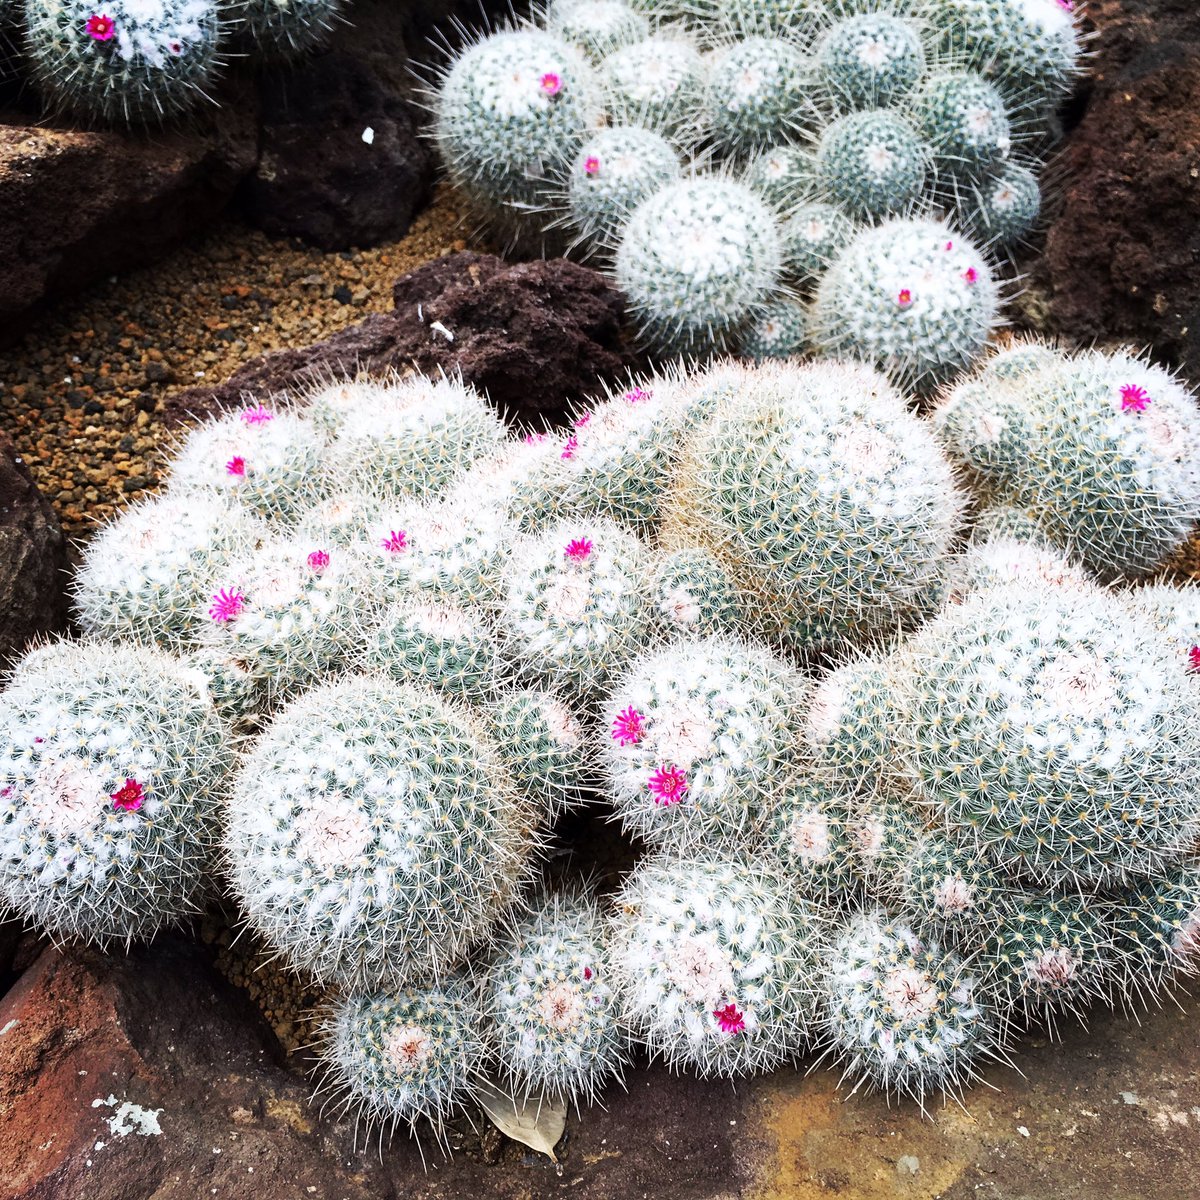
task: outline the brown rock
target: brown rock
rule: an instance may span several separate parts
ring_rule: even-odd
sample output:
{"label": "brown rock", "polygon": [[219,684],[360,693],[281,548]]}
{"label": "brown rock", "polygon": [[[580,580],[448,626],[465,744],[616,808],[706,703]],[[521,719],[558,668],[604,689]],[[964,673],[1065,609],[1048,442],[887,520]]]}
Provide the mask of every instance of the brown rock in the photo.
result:
{"label": "brown rock", "polygon": [[1089,0],[1085,14],[1097,33],[1080,99],[1087,104],[1062,153],[1061,173],[1066,185],[1047,237],[1045,261],[1036,274],[1050,298],[1050,324],[1069,339],[1118,338],[1152,346],[1157,355],[1200,369],[1200,148],[1200,10],[1192,0]]}
{"label": "brown rock", "polygon": [[61,631],[68,615],[65,594],[66,542],[53,509],[38,490],[29,471],[6,433],[0,430],[0,668],[17,656],[32,637]]}
{"label": "brown rock", "polygon": [[345,376],[359,369],[372,374],[413,368],[428,373],[461,371],[464,380],[482,390],[501,413],[514,420],[560,419],[569,404],[594,391],[599,383],[636,365],[623,337],[623,302],[619,293],[594,269],[560,259],[511,264],[491,255],[461,252],[434,261],[401,278],[394,287],[394,312],[375,315],[313,346],[271,353],[247,365],[218,387],[193,387],[166,400],[167,420],[179,421],[241,403],[245,396],[297,395],[314,380]]}

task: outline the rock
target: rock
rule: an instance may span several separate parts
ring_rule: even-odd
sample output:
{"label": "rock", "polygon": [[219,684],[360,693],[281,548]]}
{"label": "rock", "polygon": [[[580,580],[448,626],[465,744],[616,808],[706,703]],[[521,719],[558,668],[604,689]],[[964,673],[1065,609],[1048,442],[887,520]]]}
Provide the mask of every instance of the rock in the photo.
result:
{"label": "rock", "polygon": [[65,590],[67,559],[66,542],[55,513],[38,489],[9,436],[0,430],[0,670],[18,656],[30,638],[60,631],[67,621],[67,608]]}
{"label": "rock", "polygon": [[412,368],[428,373],[461,371],[464,380],[484,392],[499,412],[516,421],[558,420],[570,404],[595,390],[599,383],[637,365],[623,338],[623,300],[599,271],[561,259],[511,264],[493,256],[464,251],[432,261],[398,280],[394,288],[394,312],[374,315],[311,347],[273,352],[253,361],[217,387],[194,387],[170,397],[165,404],[168,421],[208,415],[252,395],[261,398],[301,394],[312,381],[340,377],[360,369],[373,375]]}
{"label": "rock", "polygon": [[1157,356],[1200,370],[1200,157],[1200,13],[1193,0],[1088,0],[1085,17],[1097,32],[1089,47],[1089,77],[1081,87],[1082,118],[1070,134],[1055,173],[1063,188],[1047,238],[1044,264],[1037,269],[1037,280],[1048,297],[1050,329],[1074,341],[1117,338],[1150,345]]}

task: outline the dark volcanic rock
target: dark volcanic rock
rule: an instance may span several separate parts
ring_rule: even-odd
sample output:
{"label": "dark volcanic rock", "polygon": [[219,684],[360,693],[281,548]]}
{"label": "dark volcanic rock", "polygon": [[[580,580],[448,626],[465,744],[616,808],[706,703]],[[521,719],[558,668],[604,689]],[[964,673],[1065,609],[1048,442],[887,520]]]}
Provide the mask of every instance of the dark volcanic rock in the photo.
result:
{"label": "dark volcanic rock", "polygon": [[194,387],[167,399],[167,418],[177,421],[240,403],[247,394],[263,398],[301,392],[314,381],[343,376],[361,370],[371,374],[413,368],[428,373],[461,371],[464,380],[483,391],[500,412],[515,420],[559,419],[569,404],[594,390],[598,383],[636,365],[622,337],[623,300],[618,292],[596,270],[561,259],[510,264],[492,255],[463,252],[438,259],[401,278],[394,287],[395,310],[389,314],[376,314],[314,346],[265,354],[216,387]]}
{"label": "dark volcanic rock", "polygon": [[1047,234],[1045,263],[1036,272],[1050,298],[1053,329],[1073,340],[1117,337],[1152,346],[1159,356],[1200,369],[1200,103],[1200,9],[1193,0],[1088,0],[1087,17],[1097,32],[1081,97],[1087,104],[1065,147],[1060,165],[1065,185],[1059,212]]}
{"label": "dark volcanic rock", "polygon": [[34,636],[62,630],[67,618],[65,591],[66,543],[57,519],[49,503],[42,496],[8,435],[0,430],[0,671]]}

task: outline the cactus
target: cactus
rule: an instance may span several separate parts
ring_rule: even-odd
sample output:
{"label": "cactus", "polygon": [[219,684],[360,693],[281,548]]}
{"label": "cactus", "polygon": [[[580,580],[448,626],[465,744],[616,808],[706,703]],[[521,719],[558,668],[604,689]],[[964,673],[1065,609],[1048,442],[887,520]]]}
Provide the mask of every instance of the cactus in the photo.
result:
{"label": "cactus", "polygon": [[492,1053],[518,1094],[540,1093],[564,1100],[595,1102],[602,1086],[614,1077],[620,1080],[629,1057],[627,1038],[617,1019],[617,1001],[600,916],[594,903],[582,896],[554,897],[542,901],[531,915],[503,942],[485,970],[482,986],[486,1038]]}
{"label": "cactus", "polygon": [[784,266],[784,277],[807,285],[821,276],[838,253],[853,239],[858,227],[834,205],[819,201],[804,201],[792,209],[782,226]]}
{"label": "cactus", "polygon": [[536,850],[532,807],[519,796],[490,741],[470,715],[427,690],[379,679],[349,676],[307,692],[278,713],[251,749],[235,780],[224,847],[230,884],[252,928],[296,969],[369,990],[442,975],[462,959],[469,945],[489,934],[520,893]]}
{"label": "cactus", "polygon": [[851,796],[814,775],[799,774],[772,800],[764,834],[755,842],[765,857],[776,862],[794,894],[811,898],[826,908],[854,899],[861,888],[854,844],[850,832],[850,813],[855,803]]}
{"label": "cactus", "polygon": [[972,183],[964,196],[959,197],[957,208],[959,219],[972,235],[986,243],[1009,249],[1020,243],[1036,227],[1041,211],[1041,194],[1037,177],[1032,168],[1020,162],[1009,160],[1002,163],[988,175]]}
{"label": "cactus", "polygon": [[565,446],[545,433],[529,433],[520,441],[505,441],[494,451],[476,460],[444,494],[447,508],[462,513],[478,512],[488,526],[510,525],[524,534],[537,532],[562,515],[561,464]]}
{"label": "cactus", "polygon": [[917,130],[933,151],[935,168],[942,172],[976,178],[1007,156],[1012,144],[1012,136],[1003,98],[993,85],[974,71],[942,70],[927,76],[913,99]]}
{"label": "cactus", "polygon": [[588,697],[599,691],[633,658],[648,636],[651,616],[646,584],[646,550],[639,542],[610,521],[594,520],[562,523],[516,545],[505,575],[505,593],[497,615],[505,651],[524,675],[574,696]]}
{"label": "cactus", "polygon": [[772,359],[795,357],[803,353],[808,343],[808,317],[806,308],[796,301],[784,299],[767,305],[743,335],[738,347],[740,354],[756,362]]}
{"label": "cactus", "polygon": [[1200,623],[1200,586],[1191,581],[1182,585],[1159,583],[1128,589],[1117,593],[1133,619],[1140,624],[1148,622],[1161,633],[1164,640],[1189,666],[1192,671],[1200,671]]}
{"label": "cactus", "polygon": [[797,704],[804,686],[793,670],[767,652],[721,636],[698,641],[687,639],[639,656],[601,704],[601,743],[607,795],[626,831],[656,846],[676,851],[737,845],[775,804],[796,765]]}
{"label": "cactus", "polygon": [[289,538],[314,544],[350,547],[360,543],[367,534],[370,522],[385,503],[384,498],[372,491],[336,491],[299,514],[287,530]]}
{"label": "cactus", "polygon": [[350,1111],[367,1127],[395,1128],[405,1124],[414,1135],[423,1121],[430,1125],[436,1141],[448,1149],[444,1129],[447,1117],[475,1097],[475,1082],[481,1075],[487,1053],[482,1034],[482,1013],[467,983],[455,978],[439,986],[407,989],[386,993],[354,993],[335,1001],[321,1016],[318,1041],[323,1074],[320,1091],[325,1091],[339,1112]]}
{"label": "cactus", "polygon": [[823,972],[825,1052],[845,1062],[845,1074],[889,1094],[909,1095],[923,1105],[928,1095],[954,1096],[977,1077],[979,1059],[1002,1057],[996,1020],[981,992],[978,978],[954,953],[943,951],[936,941],[921,939],[909,926],[888,920],[881,912],[853,917],[840,933]]}
{"label": "cactus", "polygon": [[702,1077],[733,1077],[764,1071],[793,1058],[805,1044],[814,1023],[816,998],[812,980],[819,953],[823,924],[815,907],[790,897],[785,881],[763,868],[708,857],[696,860],[646,860],[637,867],[616,898],[611,954],[625,1021],[654,1057],[662,1056],[672,1068],[686,1067]]}
{"label": "cactus", "polygon": [[810,189],[813,183],[813,167],[810,153],[801,146],[783,143],[758,152],[750,157],[742,171],[742,181],[760,195],[765,202],[782,215],[788,214],[796,202],[796,198]]}
{"label": "cactus", "polygon": [[917,933],[927,932],[969,949],[978,946],[986,923],[991,918],[993,902],[1002,894],[1003,885],[994,869],[971,846],[963,846],[940,834],[928,834],[919,838],[905,863],[899,889],[899,906]]}
{"label": "cactus", "polygon": [[324,40],[340,17],[343,0],[235,0],[232,8],[236,21],[233,31],[251,45],[259,56],[270,61],[295,59],[315,48]]}
{"label": "cactus", "polygon": [[850,811],[847,828],[850,841],[855,854],[854,865],[868,896],[876,902],[894,906],[901,899],[900,884],[904,869],[926,831],[924,819],[910,795],[895,788],[880,795],[866,796],[860,794],[858,805]]}
{"label": "cactus", "polygon": [[972,545],[954,560],[949,579],[950,598],[957,603],[974,590],[1012,584],[1021,589],[1064,589],[1098,596],[1102,594],[1098,584],[1088,572],[1072,563],[1063,553],[1053,548],[1042,538],[1017,537],[998,533],[980,539],[977,530]]}
{"label": "cactus", "polygon": [[695,18],[710,25],[715,24],[727,31],[742,36],[750,34],[771,35],[791,35],[802,39],[817,27],[824,0],[691,0],[690,8]]}
{"label": "cactus", "polygon": [[218,577],[231,560],[250,551],[269,537],[266,525],[219,494],[186,495],[168,493],[151,498],[126,511],[89,542],[73,585],[74,602],[81,630],[90,637],[130,640],[174,650],[192,644],[206,623],[201,605],[208,601]]}
{"label": "cactus", "polygon": [[988,264],[973,243],[941,221],[895,218],[863,231],[841,252],[819,283],[814,311],[814,338],[826,355],[855,357],[874,364],[907,385],[924,389],[953,375],[978,358],[997,323],[998,291]]}
{"label": "cactus", "polygon": [[990,587],[971,593],[924,628],[904,649],[904,666],[897,670],[896,745],[920,798],[971,837],[990,860],[1032,881],[1064,886],[1099,885],[1159,870],[1182,855],[1200,825],[1200,794],[1183,766],[1200,750],[1199,697],[1182,656],[1157,630],[1132,626],[1123,607],[1097,588]]}
{"label": "cactus", "polygon": [[186,666],[160,650],[113,643],[55,644],[19,665],[0,702],[0,903],[57,939],[75,938],[99,944],[145,939],[194,909],[218,832],[226,776],[232,762],[231,740],[203,686]]}
{"label": "cactus", "polygon": [[740,619],[739,598],[730,576],[712,554],[699,547],[682,547],[656,559],[651,586],[651,602],[657,627],[667,638],[684,634],[699,637],[735,632]]}
{"label": "cactus", "polygon": [[847,109],[869,109],[886,107],[906,99],[924,75],[926,60],[919,26],[889,11],[850,14],[834,22],[825,30],[814,48],[816,77],[822,89],[836,106]]}
{"label": "cactus", "polygon": [[645,340],[658,348],[705,354],[727,346],[772,297],[782,266],[782,243],[776,221],[768,207],[749,187],[729,179],[700,177],[666,186],[641,205],[629,220],[616,255],[616,279]]}
{"label": "cactus", "polygon": [[546,29],[578,49],[598,64],[606,56],[621,47],[641,41],[650,35],[650,24],[647,18],[622,0],[552,0],[546,11]]}
{"label": "cactus", "polygon": [[154,125],[197,106],[222,67],[219,51],[225,27],[225,8],[211,0],[104,0],[23,0],[26,51],[33,78],[48,100],[60,107],[109,122]]}
{"label": "cactus", "polygon": [[702,127],[708,94],[708,70],[697,50],[686,40],[671,34],[661,34],[618,49],[604,59],[599,67],[605,102],[611,122],[616,125],[639,125],[657,132],[681,148],[690,147]]}
{"label": "cactus", "polygon": [[197,646],[182,656],[181,663],[203,680],[209,699],[221,717],[240,733],[253,728],[267,700],[267,685],[263,678],[255,673],[251,664],[236,657],[227,646],[221,644],[219,636],[200,636]]}
{"label": "cactus", "polygon": [[822,128],[815,150],[814,175],[822,195],[840,205],[850,216],[862,219],[876,219],[909,210],[919,201],[925,188],[930,161],[930,150],[909,121],[899,112],[888,109],[873,109],[845,114]]}

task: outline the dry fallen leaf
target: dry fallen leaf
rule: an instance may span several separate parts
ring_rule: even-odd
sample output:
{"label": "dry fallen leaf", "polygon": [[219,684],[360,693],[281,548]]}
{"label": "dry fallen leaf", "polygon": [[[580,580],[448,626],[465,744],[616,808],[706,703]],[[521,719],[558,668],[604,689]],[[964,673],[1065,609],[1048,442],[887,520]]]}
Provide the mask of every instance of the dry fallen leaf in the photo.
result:
{"label": "dry fallen leaf", "polygon": [[553,1148],[561,1138],[565,1128],[566,1106],[564,1101],[539,1094],[517,1097],[511,1095],[490,1081],[481,1081],[478,1088],[479,1101],[489,1119],[505,1135],[537,1151],[545,1154],[557,1163]]}

